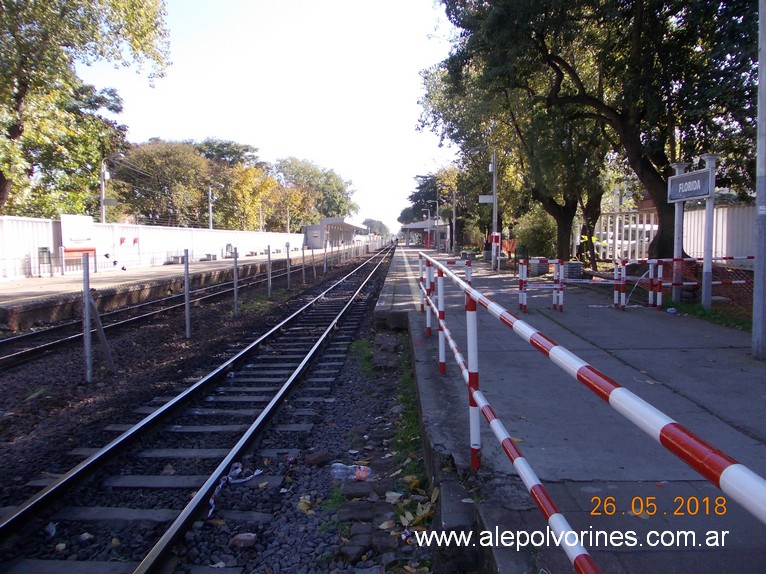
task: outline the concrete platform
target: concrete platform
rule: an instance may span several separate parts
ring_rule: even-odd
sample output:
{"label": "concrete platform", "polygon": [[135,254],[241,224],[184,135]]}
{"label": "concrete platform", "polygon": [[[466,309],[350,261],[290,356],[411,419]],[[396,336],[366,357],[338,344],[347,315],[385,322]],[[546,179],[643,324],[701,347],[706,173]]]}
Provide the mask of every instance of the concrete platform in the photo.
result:
{"label": "concrete platform", "polygon": [[[479,385],[498,416],[575,531],[583,533],[583,544],[603,572],[642,574],[647,572],[713,574],[724,572],[766,572],[766,525],[732,500],[483,309],[479,308]],[[604,294],[579,286],[566,287],[564,313],[551,310],[551,290],[530,291],[528,316],[519,316],[516,278],[507,271],[492,273],[484,263],[474,262],[473,285],[494,301],[757,474],[766,478],[766,364],[750,358],[750,334],[691,318],[636,306],[620,312],[612,308],[611,292]],[[380,325],[399,326],[406,313],[421,404],[423,434],[434,482],[461,482],[442,469],[452,462],[460,475],[469,469],[469,446],[467,388],[448,349],[447,375],[439,375],[437,328],[426,338],[424,315],[419,312],[417,249],[398,247],[386,284],[389,296],[380,299],[375,317]],[[498,534],[546,532],[546,524],[486,422],[482,419],[482,465],[473,502],[452,494],[442,513],[456,519],[450,528],[473,530],[473,546],[481,551],[482,572],[573,572],[565,551],[549,540],[516,548],[505,545]],[[446,321],[465,356],[464,295],[447,281]],[[474,504],[473,524],[465,524],[465,504]]]}
{"label": "concrete platform", "polygon": [[[0,282],[0,329],[15,331],[52,323],[80,318],[82,314],[83,275],[75,273],[61,276],[47,276]],[[184,265],[178,264],[124,270],[118,269],[89,273],[90,288],[99,311],[104,312],[173,294],[184,293]],[[233,259],[217,261],[196,262],[190,265],[190,284],[193,289],[233,280]],[[238,275],[241,280],[258,275],[266,277],[266,257],[249,257],[238,260]],[[286,264],[285,259],[273,258],[272,271],[284,270]]]}

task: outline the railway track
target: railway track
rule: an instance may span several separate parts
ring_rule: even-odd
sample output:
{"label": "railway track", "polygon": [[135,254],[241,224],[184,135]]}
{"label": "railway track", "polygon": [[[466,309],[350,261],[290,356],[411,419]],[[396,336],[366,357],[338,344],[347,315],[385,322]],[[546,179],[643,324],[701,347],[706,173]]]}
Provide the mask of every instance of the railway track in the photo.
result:
{"label": "railway track", "polygon": [[[107,572],[142,572],[173,571],[173,545],[182,539],[190,526],[209,514],[246,525],[270,519],[271,498],[280,494],[304,434],[321,420],[323,406],[333,401],[332,384],[344,362],[360,322],[368,314],[386,270],[390,252],[384,251],[374,256],[255,341],[232,343],[231,357],[176,397],[156,397],[152,402],[125,413],[125,420],[117,421],[108,427],[117,436],[104,448],[78,447],[71,454],[85,459],[63,475],[29,483],[28,488],[42,488],[0,520],[0,538],[6,539],[0,570],[16,573],[70,571],[77,565],[80,571]],[[233,484],[241,485],[244,494],[221,509],[214,503]],[[42,531],[58,544],[26,544],[26,540],[37,539]]]}
{"label": "railway track", "polygon": [[[82,320],[73,320],[0,338],[0,368],[7,368],[34,360],[49,352],[69,344],[82,342]],[[147,322],[166,313],[183,311],[186,305],[185,295],[181,293],[147,301],[100,314],[104,330],[111,331]],[[235,290],[241,292],[249,289],[266,288],[270,278],[265,276],[253,276],[238,281],[236,287],[232,280],[190,290],[190,306],[196,306],[211,302],[219,301],[225,297],[231,297]],[[284,269],[273,272],[270,280],[274,283],[287,280],[289,271]],[[299,267],[291,270],[293,277],[300,273],[305,275],[307,271]],[[90,335],[94,336],[98,333],[93,328]],[[315,278],[317,269],[312,265]]]}

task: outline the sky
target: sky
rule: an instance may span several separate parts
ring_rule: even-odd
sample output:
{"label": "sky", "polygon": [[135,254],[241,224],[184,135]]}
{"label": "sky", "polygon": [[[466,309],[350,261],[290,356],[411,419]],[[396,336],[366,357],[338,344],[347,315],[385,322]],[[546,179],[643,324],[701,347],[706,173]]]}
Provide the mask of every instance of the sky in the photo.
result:
{"label": "sky", "polygon": [[452,29],[438,0],[166,0],[171,63],[165,76],[151,85],[146,73],[105,63],[77,69],[82,79],[98,88],[115,87],[123,100],[123,112],[114,119],[128,126],[128,140],[138,144],[154,137],[169,140],[229,140],[257,147],[259,159],[270,162],[292,156],[331,170],[353,185],[353,200],[361,209],[350,218],[359,222],[369,218],[381,221],[393,232],[400,230],[397,220],[416,184],[414,177],[435,172],[453,162],[455,149],[440,145],[436,134],[417,131],[423,85],[420,73],[448,56]]}

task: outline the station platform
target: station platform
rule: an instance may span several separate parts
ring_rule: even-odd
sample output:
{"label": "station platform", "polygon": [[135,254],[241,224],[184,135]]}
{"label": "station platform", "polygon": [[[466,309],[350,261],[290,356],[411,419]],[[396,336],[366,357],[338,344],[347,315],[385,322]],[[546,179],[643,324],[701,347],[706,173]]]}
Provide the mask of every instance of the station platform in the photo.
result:
{"label": "station platform", "polygon": [[[766,524],[729,497],[581,383],[479,306],[477,315],[479,338],[479,386],[517,447],[524,456],[602,573],[642,574],[648,572],[704,574],[766,572]],[[517,277],[509,271],[491,272],[487,263],[473,261],[473,287],[529,325],[761,477],[766,477],[766,363],[751,358],[751,334],[690,317],[633,305],[622,311],[613,308],[612,295],[582,286],[566,286],[564,312],[552,310],[550,290],[529,291],[527,315],[518,312]],[[469,478],[470,461],[468,391],[448,346],[445,375],[438,371],[438,328],[434,320],[431,337],[425,335],[425,316],[420,311],[418,248],[399,246],[374,315],[379,325],[409,330],[422,414],[422,430],[433,481],[441,487],[442,508],[433,526],[454,531],[474,531],[472,542],[464,547],[440,548],[448,557],[443,563],[457,565],[461,559],[475,561],[483,573],[575,572],[564,550],[548,538],[533,537],[528,545],[516,546],[527,535],[546,532],[546,522],[486,421],[481,419],[482,451],[479,478]],[[445,278],[445,321],[466,358],[465,295]],[[743,494],[766,506],[764,490],[756,488]],[[447,258],[429,251],[439,261]],[[479,486],[469,493],[465,486]]]}
{"label": "station platform", "polygon": [[[83,283],[83,272],[74,272],[64,275],[45,276],[10,280],[0,282],[0,329],[14,331],[57,322],[75,319],[81,316]],[[89,273],[89,286],[99,311],[104,312],[168,295],[182,293],[184,289],[184,264],[179,262],[174,264],[122,270],[118,267]],[[194,261],[189,264],[190,285],[193,289],[233,279],[233,258],[208,261]],[[267,256],[263,255],[238,257],[238,277],[242,279],[266,273]],[[286,267],[285,255],[273,254],[272,259],[272,271],[278,271]],[[318,250],[315,254],[314,264],[321,268],[323,264],[324,251]],[[301,254],[292,255],[292,265],[300,264]],[[307,259],[307,267],[311,265],[311,260]]]}

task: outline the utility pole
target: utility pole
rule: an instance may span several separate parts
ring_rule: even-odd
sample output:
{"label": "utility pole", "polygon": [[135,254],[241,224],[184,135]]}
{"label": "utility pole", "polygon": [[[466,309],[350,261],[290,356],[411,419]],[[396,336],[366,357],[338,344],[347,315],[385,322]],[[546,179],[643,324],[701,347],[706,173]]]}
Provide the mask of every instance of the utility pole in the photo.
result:
{"label": "utility pole", "polygon": [[[752,353],[754,358],[761,360],[766,360],[766,91],[762,81],[759,81],[757,98],[758,106],[757,132],[756,189],[756,205],[754,279],[752,330]],[[759,78],[766,78],[766,0],[759,0]]]}

